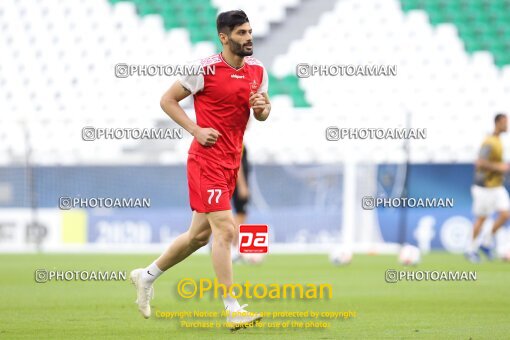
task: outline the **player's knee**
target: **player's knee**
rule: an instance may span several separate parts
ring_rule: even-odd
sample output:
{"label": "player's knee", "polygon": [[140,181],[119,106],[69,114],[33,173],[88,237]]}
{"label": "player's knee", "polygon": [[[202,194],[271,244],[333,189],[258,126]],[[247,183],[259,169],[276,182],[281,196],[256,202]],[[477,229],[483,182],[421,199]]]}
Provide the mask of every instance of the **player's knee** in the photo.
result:
{"label": "player's knee", "polygon": [[227,225],[216,233],[215,234],[215,239],[227,245],[231,245],[233,241],[234,237],[234,223]]}
{"label": "player's knee", "polygon": [[211,233],[209,232],[203,232],[198,234],[190,236],[190,245],[194,248],[200,248],[208,244],[210,237]]}

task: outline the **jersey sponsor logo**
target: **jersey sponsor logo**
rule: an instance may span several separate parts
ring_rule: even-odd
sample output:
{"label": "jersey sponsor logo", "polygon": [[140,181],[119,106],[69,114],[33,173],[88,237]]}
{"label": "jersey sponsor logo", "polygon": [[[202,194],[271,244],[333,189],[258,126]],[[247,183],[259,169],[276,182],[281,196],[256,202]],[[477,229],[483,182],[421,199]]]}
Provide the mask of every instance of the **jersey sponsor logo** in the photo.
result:
{"label": "jersey sponsor logo", "polygon": [[240,225],[239,230],[239,253],[268,253],[268,225],[247,225]]}
{"label": "jersey sponsor logo", "polygon": [[232,74],[231,77],[232,78],[239,79],[243,79],[246,77],[243,75]]}

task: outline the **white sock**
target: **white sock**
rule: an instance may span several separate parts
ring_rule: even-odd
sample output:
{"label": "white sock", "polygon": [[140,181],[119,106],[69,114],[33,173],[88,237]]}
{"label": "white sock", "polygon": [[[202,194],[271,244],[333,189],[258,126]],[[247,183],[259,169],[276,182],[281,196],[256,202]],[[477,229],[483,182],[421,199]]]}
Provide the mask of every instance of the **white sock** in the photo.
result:
{"label": "white sock", "polygon": [[153,282],[162,274],[165,273],[159,269],[155,262],[154,262],[147,267],[146,267],[142,273],[142,278],[144,281],[152,283]]}
{"label": "white sock", "polygon": [[492,232],[488,232],[485,236],[483,240],[482,245],[488,248],[490,248],[492,246],[493,240],[493,236]]}
{"label": "white sock", "polygon": [[237,247],[233,247],[232,245],[231,250],[231,257],[232,261],[236,261],[240,256],[240,254]]}
{"label": "white sock", "polygon": [[237,311],[240,309],[240,305],[237,300],[237,299],[227,294],[227,297],[224,297],[223,300],[225,307],[226,310],[233,311]]}
{"label": "white sock", "polygon": [[479,246],[479,237],[478,237],[474,239],[469,246],[468,251],[471,252],[478,252]]}

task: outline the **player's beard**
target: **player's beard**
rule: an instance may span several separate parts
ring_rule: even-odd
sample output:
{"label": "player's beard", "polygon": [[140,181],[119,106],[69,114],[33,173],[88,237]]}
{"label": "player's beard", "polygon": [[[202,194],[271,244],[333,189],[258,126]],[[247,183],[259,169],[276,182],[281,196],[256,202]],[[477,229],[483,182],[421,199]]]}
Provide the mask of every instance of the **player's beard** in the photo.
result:
{"label": "player's beard", "polygon": [[236,55],[241,57],[250,56],[253,54],[253,46],[251,42],[252,49],[250,51],[246,51],[245,52],[244,47],[248,45],[248,44],[241,45],[243,44],[238,43],[231,39],[229,39],[229,44],[231,52]]}

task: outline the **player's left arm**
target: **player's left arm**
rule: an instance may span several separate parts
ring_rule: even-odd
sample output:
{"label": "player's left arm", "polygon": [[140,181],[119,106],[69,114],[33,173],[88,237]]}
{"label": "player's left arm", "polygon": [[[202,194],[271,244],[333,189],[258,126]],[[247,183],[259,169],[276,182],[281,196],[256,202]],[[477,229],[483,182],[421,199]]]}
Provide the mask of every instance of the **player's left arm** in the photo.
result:
{"label": "player's left arm", "polygon": [[509,171],[510,167],[508,164],[501,162],[495,162],[490,160],[490,155],[492,151],[492,146],[488,144],[484,144],[481,149],[477,160],[475,163],[475,167],[478,169],[497,172],[501,173],[505,173]]}
{"label": "player's left arm", "polygon": [[270,113],[271,109],[271,104],[268,96],[265,92],[263,93],[252,93],[250,97],[250,105],[253,110],[255,118],[260,121],[265,121],[268,117]]}

